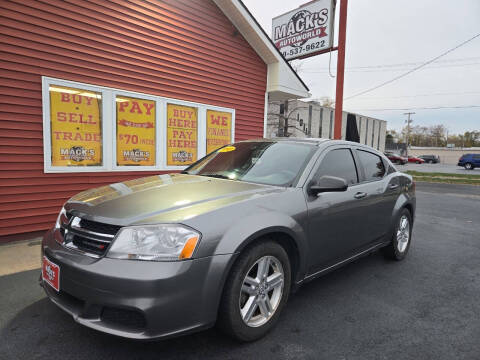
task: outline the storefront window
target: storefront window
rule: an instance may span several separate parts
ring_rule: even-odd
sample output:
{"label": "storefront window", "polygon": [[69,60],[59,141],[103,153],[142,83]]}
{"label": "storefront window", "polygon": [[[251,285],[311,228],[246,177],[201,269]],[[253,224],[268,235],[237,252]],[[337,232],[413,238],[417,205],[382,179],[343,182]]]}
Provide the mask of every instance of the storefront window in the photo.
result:
{"label": "storefront window", "polygon": [[101,93],[68,87],[49,85],[50,105],[50,128],[51,150],[51,166],[55,167],[68,166],[76,167],[91,166],[99,166],[103,165],[102,152],[102,97]]}
{"label": "storefront window", "polygon": [[180,170],[193,163],[208,153],[234,141],[235,115],[234,109],[188,101],[165,98],[160,96],[46,77],[42,77],[42,89],[44,140],[44,171],[48,173],[77,172]]}
{"label": "storefront window", "polygon": [[206,115],[206,152],[207,154],[219,148],[232,142],[232,113],[228,112],[224,112],[211,110],[207,110]]}
{"label": "storefront window", "polygon": [[116,134],[117,138],[116,145],[116,158],[117,166],[155,166],[156,135],[156,116],[155,101],[143,99],[120,96],[116,96]]}
{"label": "storefront window", "polygon": [[197,124],[198,116],[198,108],[174,104],[167,104],[167,142],[166,146],[167,150],[167,165],[172,166],[183,166],[191,164],[197,160],[198,144],[198,128]]}

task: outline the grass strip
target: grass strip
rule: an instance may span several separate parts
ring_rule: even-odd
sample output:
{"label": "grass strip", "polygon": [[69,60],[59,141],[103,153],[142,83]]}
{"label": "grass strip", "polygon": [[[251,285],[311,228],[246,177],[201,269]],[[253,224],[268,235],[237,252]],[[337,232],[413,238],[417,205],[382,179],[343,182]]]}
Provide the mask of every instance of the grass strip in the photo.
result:
{"label": "grass strip", "polygon": [[417,176],[413,175],[414,181],[425,182],[445,183],[456,184],[457,184],[480,185],[480,179],[455,178],[447,177],[435,177],[421,176]]}
{"label": "grass strip", "polygon": [[473,174],[461,174],[451,173],[429,172],[422,172],[411,170],[407,170],[406,173],[412,175],[412,176],[431,177],[451,178],[464,179],[480,180],[480,173],[479,175]]}

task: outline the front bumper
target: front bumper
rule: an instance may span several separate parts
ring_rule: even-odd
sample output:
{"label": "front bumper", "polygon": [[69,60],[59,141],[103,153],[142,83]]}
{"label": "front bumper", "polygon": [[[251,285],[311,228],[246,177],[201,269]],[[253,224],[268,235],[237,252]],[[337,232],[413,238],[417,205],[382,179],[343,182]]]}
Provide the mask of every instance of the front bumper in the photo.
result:
{"label": "front bumper", "polygon": [[41,283],[48,297],[63,310],[72,315],[75,321],[94,329],[119,336],[136,339],[150,339],[167,337],[208,327],[214,324],[225,277],[234,254],[219,255],[197,259],[174,262],[163,262],[109,259],[104,257],[99,259],[92,258],[65,248],[54,240],[53,231],[49,231],[44,237],[42,245],[42,254],[60,267],[60,293],[45,283]]}

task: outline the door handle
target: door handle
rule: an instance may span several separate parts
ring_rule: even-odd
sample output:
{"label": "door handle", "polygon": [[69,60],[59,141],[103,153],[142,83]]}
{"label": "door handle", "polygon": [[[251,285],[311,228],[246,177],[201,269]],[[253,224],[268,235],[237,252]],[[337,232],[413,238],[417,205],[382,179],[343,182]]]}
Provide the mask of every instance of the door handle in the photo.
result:
{"label": "door handle", "polygon": [[363,198],[367,196],[367,193],[363,192],[357,192],[354,196],[354,198],[359,199]]}
{"label": "door handle", "polygon": [[391,189],[395,189],[399,187],[399,184],[390,184],[389,187]]}

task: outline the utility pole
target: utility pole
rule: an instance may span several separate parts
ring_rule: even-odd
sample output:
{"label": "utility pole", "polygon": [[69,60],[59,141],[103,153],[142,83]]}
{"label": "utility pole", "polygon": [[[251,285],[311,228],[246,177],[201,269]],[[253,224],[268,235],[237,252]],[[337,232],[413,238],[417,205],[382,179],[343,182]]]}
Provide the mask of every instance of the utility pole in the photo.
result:
{"label": "utility pole", "polygon": [[408,119],[406,120],[407,126],[407,130],[406,147],[406,154],[408,158],[409,136],[410,138],[410,124],[414,121],[410,119],[411,114],[412,115],[416,113],[414,112],[408,112],[403,114],[408,116]]}
{"label": "utility pole", "polygon": [[337,66],[336,87],[335,119],[334,132],[334,139],[341,139],[342,125],[343,99],[344,77],[345,55],[346,33],[348,0],[340,0],[340,12],[339,27],[338,50]]}

